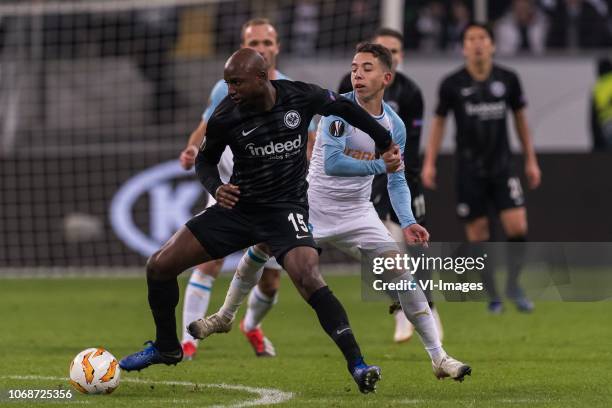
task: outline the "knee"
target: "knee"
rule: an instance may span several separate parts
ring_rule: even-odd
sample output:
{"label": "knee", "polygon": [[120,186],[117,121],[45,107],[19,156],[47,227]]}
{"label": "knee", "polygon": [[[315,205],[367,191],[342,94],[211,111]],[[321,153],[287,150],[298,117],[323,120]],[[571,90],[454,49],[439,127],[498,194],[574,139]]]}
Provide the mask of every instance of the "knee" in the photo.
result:
{"label": "knee", "polygon": [[146,263],[146,272],[147,278],[154,280],[165,280],[168,272],[164,267],[160,255],[159,251],[149,257]]}
{"label": "knee", "polygon": [[311,295],[326,284],[320,274],[318,267],[318,262],[314,261],[308,261],[303,264],[300,276],[300,284],[303,290],[309,295]]}
{"label": "knee", "polygon": [[262,276],[258,284],[259,290],[266,295],[271,297],[275,295],[280,285],[280,271],[272,269],[265,268]]}
{"label": "knee", "polygon": [[217,278],[223,266],[224,260],[224,258],[220,258],[222,259],[218,259],[210,261],[200,266],[199,268],[204,274],[214,277],[212,278]]}
{"label": "knee", "polygon": [[486,219],[482,220],[477,220],[470,223],[466,227],[466,234],[469,242],[481,242],[488,241],[490,237],[489,231],[489,227],[488,223]]}
{"label": "knee", "polygon": [[523,237],[527,235],[527,224],[526,220],[521,220],[506,227],[506,231],[505,232],[508,238],[510,239]]}
{"label": "knee", "polygon": [[272,253],[268,245],[264,243],[259,243],[255,245],[256,248],[270,256],[272,256]]}

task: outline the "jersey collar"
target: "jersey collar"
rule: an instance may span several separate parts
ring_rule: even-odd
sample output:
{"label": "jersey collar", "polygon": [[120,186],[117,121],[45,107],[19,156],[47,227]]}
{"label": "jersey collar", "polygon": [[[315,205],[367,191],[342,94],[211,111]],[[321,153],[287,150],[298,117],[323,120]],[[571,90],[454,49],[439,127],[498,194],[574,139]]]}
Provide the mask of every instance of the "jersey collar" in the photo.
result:
{"label": "jersey collar", "polygon": [[[381,109],[382,113],[379,115],[371,115],[374,119],[378,120],[382,119],[385,115],[385,111],[383,102],[381,102]],[[358,99],[355,94],[355,91],[352,92],[352,97],[355,103],[363,109],[365,110],[361,104],[360,104]]]}

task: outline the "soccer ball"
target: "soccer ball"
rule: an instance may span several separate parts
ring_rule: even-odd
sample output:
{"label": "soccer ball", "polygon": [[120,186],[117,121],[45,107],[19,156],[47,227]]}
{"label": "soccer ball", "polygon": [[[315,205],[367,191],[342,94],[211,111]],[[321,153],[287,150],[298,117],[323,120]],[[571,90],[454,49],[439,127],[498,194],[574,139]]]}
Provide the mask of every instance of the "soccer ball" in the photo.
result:
{"label": "soccer ball", "polygon": [[75,389],[85,394],[99,394],[104,393],[109,394],[113,392],[119,384],[121,371],[117,359],[109,352],[102,348],[89,348],[80,352],[73,360],[70,365],[70,382]]}

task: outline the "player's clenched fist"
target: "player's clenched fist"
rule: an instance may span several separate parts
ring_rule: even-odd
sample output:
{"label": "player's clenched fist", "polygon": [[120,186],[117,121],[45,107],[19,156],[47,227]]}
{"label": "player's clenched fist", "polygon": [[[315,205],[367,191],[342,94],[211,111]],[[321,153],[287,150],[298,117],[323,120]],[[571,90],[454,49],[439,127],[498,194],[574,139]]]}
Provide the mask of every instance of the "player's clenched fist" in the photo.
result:
{"label": "player's clenched fist", "polygon": [[238,186],[231,184],[224,184],[217,188],[215,195],[215,199],[220,206],[229,209],[233,208],[238,201],[240,193]]}
{"label": "player's clenched fist", "polygon": [[198,148],[194,145],[190,145],[184,149],[179,156],[179,160],[182,167],[186,170],[190,170],[194,165],[196,157],[198,153]]}
{"label": "player's clenched fist", "polygon": [[403,169],[403,164],[402,160],[399,146],[396,144],[394,144],[381,155],[385,163],[386,171],[388,173],[393,173],[399,171]]}

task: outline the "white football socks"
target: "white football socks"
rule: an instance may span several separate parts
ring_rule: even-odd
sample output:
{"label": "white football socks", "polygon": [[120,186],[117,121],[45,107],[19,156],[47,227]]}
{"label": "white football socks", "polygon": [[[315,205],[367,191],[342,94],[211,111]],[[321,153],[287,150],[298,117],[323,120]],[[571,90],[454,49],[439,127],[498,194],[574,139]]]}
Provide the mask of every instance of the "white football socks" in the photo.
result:
{"label": "white football socks", "polygon": [[265,316],[277,301],[277,294],[271,297],[268,296],[261,291],[258,286],[255,286],[249,295],[247,311],[244,318],[244,328],[246,331],[250,331],[258,327]]}
{"label": "white football socks", "polygon": [[218,314],[229,320],[233,319],[240,306],[253,287],[256,285],[260,278],[263,270],[263,266],[267,261],[269,256],[252,245],[245,253],[241,259],[227,292],[223,306],[219,309]]}
{"label": "white football socks", "polygon": [[[400,303],[403,311],[409,321],[414,325],[415,329],[419,335],[426,350],[434,363],[438,363],[446,354],[442,346],[433,314],[429,306],[425,295],[418,283],[415,290],[397,291]],[[407,272],[396,280],[412,280],[412,275]]]}
{"label": "white football socks", "polygon": [[196,268],[194,268],[189,280],[185,293],[183,309],[183,329],[182,342],[189,341],[197,343],[197,339],[194,339],[187,331],[187,326],[194,321],[205,316],[208,308],[212,288],[215,278],[200,271]]}

